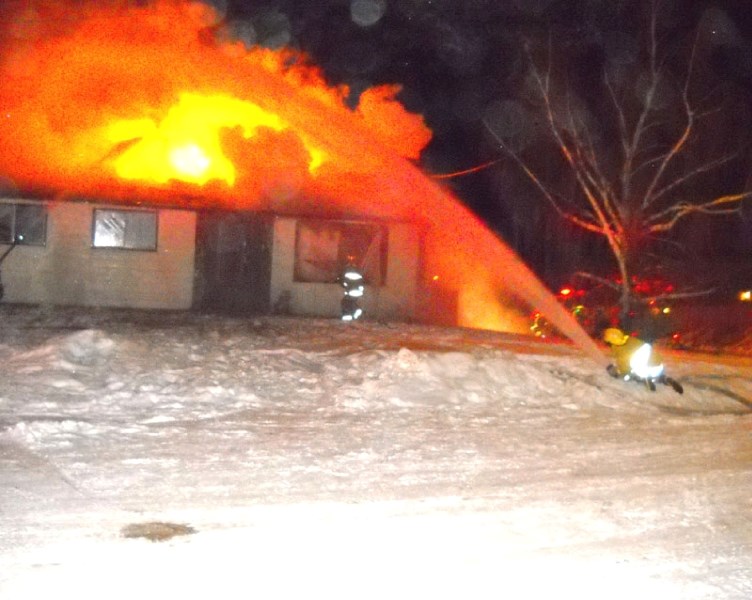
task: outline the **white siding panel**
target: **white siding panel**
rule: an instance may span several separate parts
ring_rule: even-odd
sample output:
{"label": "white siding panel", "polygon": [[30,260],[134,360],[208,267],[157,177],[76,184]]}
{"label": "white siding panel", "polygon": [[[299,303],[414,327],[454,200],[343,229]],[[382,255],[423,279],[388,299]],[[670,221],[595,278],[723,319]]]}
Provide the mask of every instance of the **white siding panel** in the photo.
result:
{"label": "white siding panel", "polygon": [[115,306],[139,308],[186,309],[192,305],[196,218],[192,211],[159,210],[158,245],[156,252],[92,248],[92,222],[94,205],[86,203],[62,202],[49,205],[46,247],[16,247],[1,266],[6,302],[95,306]]}
{"label": "white siding panel", "polygon": [[403,223],[396,223],[389,226],[389,234],[386,284],[380,291],[378,314],[383,318],[406,319],[413,317],[415,313],[420,273],[419,261],[420,247],[420,238],[418,229],[414,225]]}

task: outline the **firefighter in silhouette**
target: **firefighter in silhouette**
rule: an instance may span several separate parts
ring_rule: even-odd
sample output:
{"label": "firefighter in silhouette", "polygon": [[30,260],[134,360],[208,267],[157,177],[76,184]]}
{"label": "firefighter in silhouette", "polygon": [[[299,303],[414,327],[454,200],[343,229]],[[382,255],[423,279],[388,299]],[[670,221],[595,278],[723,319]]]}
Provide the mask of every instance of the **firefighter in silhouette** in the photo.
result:
{"label": "firefighter in silhouette", "polygon": [[665,375],[665,369],[661,357],[652,345],[636,337],[631,336],[616,328],[606,328],[603,334],[603,341],[610,346],[614,362],[607,367],[608,373],[613,377],[622,379],[626,381],[633,380],[644,383],[652,391],[656,391],[655,383],[669,385],[678,393],[683,393],[683,388],[678,382]]}
{"label": "firefighter in silhouette", "polygon": [[364,285],[365,281],[360,269],[354,266],[354,257],[348,255],[348,264],[337,281],[343,286],[344,294],[341,304],[341,319],[344,321],[353,321],[358,319],[362,316],[363,311],[359,304],[360,297],[363,297],[365,289]]}

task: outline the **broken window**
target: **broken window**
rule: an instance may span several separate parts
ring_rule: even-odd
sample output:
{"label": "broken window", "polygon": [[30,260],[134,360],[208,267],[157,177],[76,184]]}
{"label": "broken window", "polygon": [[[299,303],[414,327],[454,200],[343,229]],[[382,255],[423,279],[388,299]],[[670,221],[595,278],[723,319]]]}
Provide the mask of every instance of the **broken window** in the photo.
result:
{"label": "broken window", "polygon": [[99,248],[117,248],[153,251],[157,249],[157,211],[94,209],[93,246]]}
{"label": "broken window", "polygon": [[368,285],[378,286],[383,285],[386,277],[387,251],[387,227],[381,224],[373,223],[305,219],[298,221],[296,231],[294,281],[305,282],[334,283],[348,264],[357,268],[362,272]]}
{"label": "broken window", "polygon": [[0,204],[0,244],[36,245],[43,246],[46,242],[47,208],[41,204],[23,204],[13,203],[11,204]]}

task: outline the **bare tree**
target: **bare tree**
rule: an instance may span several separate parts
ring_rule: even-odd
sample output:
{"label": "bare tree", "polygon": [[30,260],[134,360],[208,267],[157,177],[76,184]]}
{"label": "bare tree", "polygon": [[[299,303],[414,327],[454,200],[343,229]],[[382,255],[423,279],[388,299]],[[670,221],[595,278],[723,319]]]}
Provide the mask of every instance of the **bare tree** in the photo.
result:
{"label": "bare tree", "polygon": [[[706,82],[699,72],[703,29],[698,26],[682,55],[674,44],[669,49],[660,36],[660,1],[651,1],[638,42],[622,60],[598,64],[597,89],[589,88],[587,94],[578,94],[564,53],[549,40],[542,50],[528,41],[525,46],[529,67],[526,84],[525,110],[547,142],[547,147],[557,159],[555,168],[540,159],[540,143],[533,154],[493,119],[483,121],[500,146],[516,163],[560,217],[582,229],[605,238],[620,273],[619,291],[622,314],[626,315],[634,301],[631,277],[639,273],[645,248],[668,236],[678,222],[692,215],[723,215],[740,211],[743,200],[752,194],[747,191],[727,191],[721,178],[712,179],[709,175],[740,158],[742,148],[728,143],[735,133],[714,131],[724,110],[724,94],[703,94]],[[713,143],[725,135],[724,144]]]}

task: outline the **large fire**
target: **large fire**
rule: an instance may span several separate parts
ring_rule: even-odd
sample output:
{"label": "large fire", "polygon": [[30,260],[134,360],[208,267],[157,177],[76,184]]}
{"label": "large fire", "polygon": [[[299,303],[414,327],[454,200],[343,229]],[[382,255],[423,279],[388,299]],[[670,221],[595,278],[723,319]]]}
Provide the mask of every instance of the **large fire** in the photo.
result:
{"label": "large fire", "polygon": [[[82,14],[74,20],[69,5],[65,20],[59,14],[48,20],[65,26],[44,30],[43,10],[51,11],[49,2],[38,2],[40,25],[13,37],[13,29],[6,32],[2,66],[0,168],[19,185],[106,195],[132,195],[135,191],[172,200],[185,193],[250,209],[273,201],[277,187],[316,188],[318,175],[327,189],[344,172],[368,172],[375,164],[327,128],[327,124],[344,119],[356,124],[362,131],[404,157],[417,158],[431,135],[419,116],[409,114],[392,98],[399,88],[381,87],[365,92],[355,113],[346,107],[347,88],[328,86],[319,71],[293,51],[247,50],[240,44],[209,33],[210,9],[194,3],[165,0],[148,6],[116,9],[96,3],[77,3]],[[6,21],[30,19],[26,11]],[[330,170],[324,168],[333,156],[338,157]]]}
{"label": "large fire", "polygon": [[[223,129],[240,128],[245,141],[256,136],[258,128],[267,128],[277,133],[291,127],[276,114],[265,111],[255,104],[230,97],[218,95],[206,96],[183,93],[159,123],[149,118],[142,118],[116,121],[104,127],[104,135],[115,147],[128,146],[111,161],[117,175],[124,179],[166,184],[173,180],[202,185],[213,179],[220,180],[233,187],[236,179],[235,166],[223,153],[220,135]],[[324,162],[326,154],[303,136],[301,140],[309,155],[308,170],[312,173]]]}
{"label": "large fire", "polygon": [[515,310],[505,308],[501,299],[511,293],[543,310],[556,325],[595,357],[596,346],[517,257],[450,194],[420,172],[410,161],[418,158],[432,136],[420,115],[410,114],[395,99],[399,86],[378,86],[361,93],[356,109],[348,108],[348,88],[328,85],[320,72],[298,53],[246,47],[224,35],[208,7],[194,2],[163,0],[154,3],[92,2],[60,3],[11,2],[5,10],[0,95],[0,175],[23,191],[40,191],[64,197],[85,195],[123,201],[143,201],[294,212],[303,208],[338,214],[366,214],[419,220],[430,229],[426,266],[457,291],[464,325],[515,331],[527,328]]}

